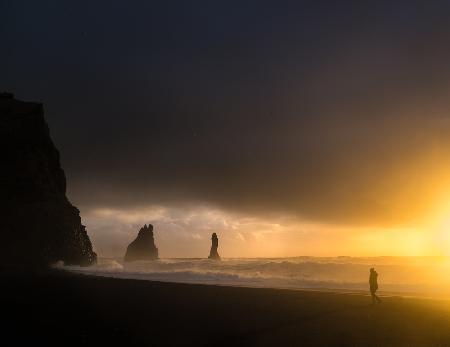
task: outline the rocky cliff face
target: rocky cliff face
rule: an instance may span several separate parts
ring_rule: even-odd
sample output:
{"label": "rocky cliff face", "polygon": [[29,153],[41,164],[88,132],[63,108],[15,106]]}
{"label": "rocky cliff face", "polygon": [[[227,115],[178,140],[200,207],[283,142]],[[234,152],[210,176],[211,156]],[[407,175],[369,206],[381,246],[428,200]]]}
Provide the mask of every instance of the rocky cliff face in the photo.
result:
{"label": "rocky cliff face", "polygon": [[48,126],[44,118],[43,104],[15,100],[12,94],[0,93],[0,160],[2,164],[0,172],[0,230],[2,241],[0,245],[0,258],[3,264],[46,265],[62,259],[66,264],[90,265],[97,260],[85,228],[81,223],[79,212],[66,198],[66,177],[60,165],[59,154],[50,137]]}
{"label": "rocky cliff face", "polygon": [[158,250],[155,245],[154,240],[153,229],[153,225],[149,224],[140,229],[137,237],[134,241],[130,243],[127,249],[124,259],[127,262],[139,260],[153,260],[158,259]]}
{"label": "rocky cliff face", "polygon": [[210,251],[209,259],[219,260],[221,259],[219,255],[217,250],[218,248],[218,238],[216,233],[213,233],[211,239],[212,243]]}

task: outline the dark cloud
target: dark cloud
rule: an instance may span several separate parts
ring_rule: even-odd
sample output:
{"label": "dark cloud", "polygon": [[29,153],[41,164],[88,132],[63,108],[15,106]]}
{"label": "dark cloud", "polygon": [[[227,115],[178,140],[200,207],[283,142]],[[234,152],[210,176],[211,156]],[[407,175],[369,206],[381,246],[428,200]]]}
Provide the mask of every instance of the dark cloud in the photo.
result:
{"label": "dark cloud", "polygon": [[422,214],[438,192],[427,193],[432,180],[441,179],[437,171],[447,164],[449,124],[447,120],[450,52],[449,4],[434,2],[430,6],[418,1],[382,2],[291,1],[285,2],[199,2],[117,1],[99,2],[15,1],[2,4],[0,33],[4,37],[0,89],[14,90],[20,99],[44,101],[52,133],[60,149],[69,180],[70,195],[76,203],[85,206],[139,206],[149,204],[210,203],[230,210],[251,211],[261,214],[287,212],[309,219],[331,222],[367,224],[404,223],[414,214]]}

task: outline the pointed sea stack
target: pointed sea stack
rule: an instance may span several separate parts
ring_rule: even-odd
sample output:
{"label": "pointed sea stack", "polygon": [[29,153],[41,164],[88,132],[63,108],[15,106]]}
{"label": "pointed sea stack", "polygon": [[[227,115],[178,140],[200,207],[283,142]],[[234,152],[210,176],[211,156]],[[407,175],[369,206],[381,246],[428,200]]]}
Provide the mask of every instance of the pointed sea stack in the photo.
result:
{"label": "pointed sea stack", "polygon": [[134,241],[130,243],[127,249],[124,259],[125,262],[128,262],[140,260],[153,260],[158,259],[158,250],[155,245],[154,240],[153,229],[153,225],[149,224],[140,229],[137,237]]}
{"label": "pointed sea stack", "polygon": [[221,259],[219,255],[217,250],[218,248],[218,238],[216,233],[213,233],[211,239],[212,243],[209,257],[207,258],[215,260],[219,260]]}
{"label": "pointed sea stack", "polygon": [[96,262],[96,256],[85,228],[81,223],[79,210],[70,203],[66,196],[66,176],[60,164],[59,153],[51,139],[48,126],[44,117],[43,105],[39,103],[17,101],[12,93],[0,93],[0,155],[2,166],[0,173],[0,233],[2,242],[0,244],[0,262],[5,265],[10,265],[30,267],[45,266],[62,259],[65,264],[88,265]]}

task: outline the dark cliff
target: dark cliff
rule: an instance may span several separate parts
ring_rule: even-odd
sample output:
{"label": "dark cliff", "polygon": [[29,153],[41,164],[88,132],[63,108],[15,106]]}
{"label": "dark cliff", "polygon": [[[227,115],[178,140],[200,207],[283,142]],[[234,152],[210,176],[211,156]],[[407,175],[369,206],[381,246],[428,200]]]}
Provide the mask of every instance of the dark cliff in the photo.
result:
{"label": "dark cliff", "polygon": [[45,265],[62,259],[67,264],[89,265],[97,260],[85,228],[81,223],[79,210],[70,203],[66,196],[66,177],[60,165],[59,153],[50,138],[49,129],[44,117],[43,104],[15,100],[11,94],[4,93],[0,95],[0,150],[2,167],[0,171],[0,229],[2,241],[0,245],[0,258],[3,264]]}
{"label": "dark cliff", "polygon": [[140,229],[137,237],[134,241],[130,243],[127,249],[124,259],[127,262],[139,260],[153,260],[158,259],[158,250],[155,245],[154,241],[153,230],[153,225],[149,224]]}

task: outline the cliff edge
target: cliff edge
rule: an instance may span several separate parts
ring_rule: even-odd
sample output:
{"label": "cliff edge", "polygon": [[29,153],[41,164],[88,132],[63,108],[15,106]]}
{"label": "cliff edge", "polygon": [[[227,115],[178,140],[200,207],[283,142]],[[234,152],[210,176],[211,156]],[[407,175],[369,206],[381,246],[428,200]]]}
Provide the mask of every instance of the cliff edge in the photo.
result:
{"label": "cliff edge", "polygon": [[51,139],[42,104],[18,101],[9,93],[0,93],[0,148],[2,167],[0,171],[0,230],[2,241],[0,245],[0,258],[3,264],[46,265],[61,260],[66,264],[81,265],[89,265],[96,262],[96,256],[85,228],[81,223],[79,210],[70,203],[66,196],[66,178],[60,164],[59,153]]}

